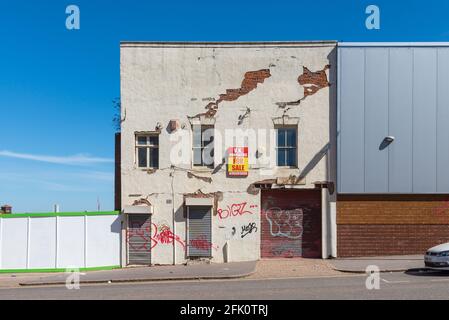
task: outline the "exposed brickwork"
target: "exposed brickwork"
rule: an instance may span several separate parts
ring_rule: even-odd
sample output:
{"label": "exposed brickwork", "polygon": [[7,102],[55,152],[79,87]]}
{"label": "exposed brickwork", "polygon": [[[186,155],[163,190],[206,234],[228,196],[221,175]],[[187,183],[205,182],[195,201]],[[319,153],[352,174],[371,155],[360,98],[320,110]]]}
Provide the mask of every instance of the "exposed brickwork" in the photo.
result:
{"label": "exposed brickwork", "polygon": [[303,74],[299,76],[298,81],[300,85],[304,86],[304,97],[309,96],[314,94],[320,90],[324,88],[329,86],[329,84],[326,72],[330,67],[330,65],[326,65],[324,69],[314,72],[310,71],[307,67],[303,67]]}
{"label": "exposed brickwork", "polygon": [[206,107],[206,113],[199,115],[205,115],[208,117],[214,117],[218,111],[218,107],[221,102],[226,101],[234,101],[238,99],[242,96],[246,95],[257,88],[258,84],[262,84],[266,79],[271,77],[271,73],[269,69],[262,69],[262,70],[246,72],[240,88],[236,89],[227,89],[225,94],[220,94],[218,100],[209,103]]}
{"label": "exposed brickwork", "polygon": [[327,75],[326,71],[330,69],[331,65],[326,65],[323,69],[315,72],[310,71],[307,67],[303,66],[303,73],[298,78],[298,82],[304,89],[304,96],[298,100],[294,101],[286,102],[278,102],[277,104],[280,108],[284,108],[293,106],[297,106],[308,97],[316,93],[322,89],[330,86]]}
{"label": "exposed brickwork", "polygon": [[449,241],[449,195],[379,195],[377,196],[339,196],[337,204],[338,246],[338,256],[343,257],[416,254],[421,254],[430,247]]}

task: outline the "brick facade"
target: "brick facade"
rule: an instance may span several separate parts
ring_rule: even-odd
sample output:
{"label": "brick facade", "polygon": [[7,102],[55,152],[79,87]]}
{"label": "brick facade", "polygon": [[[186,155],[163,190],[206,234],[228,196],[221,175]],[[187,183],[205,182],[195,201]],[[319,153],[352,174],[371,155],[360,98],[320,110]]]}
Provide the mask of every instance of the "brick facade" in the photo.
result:
{"label": "brick facade", "polygon": [[337,208],[338,250],[338,257],[345,257],[389,255],[421,254],[431,247],[442,243],[449,242],[449,195],[388,195],[364,196],[346,195],[338,197]]}

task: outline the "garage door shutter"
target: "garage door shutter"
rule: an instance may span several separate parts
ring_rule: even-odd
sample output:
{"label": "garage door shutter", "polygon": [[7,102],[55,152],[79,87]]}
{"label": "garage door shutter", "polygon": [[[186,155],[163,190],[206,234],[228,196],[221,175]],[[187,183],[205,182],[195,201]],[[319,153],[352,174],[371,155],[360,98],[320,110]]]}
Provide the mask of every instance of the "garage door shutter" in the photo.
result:
{"label": "garage door shutter", "polygon": [[130,214],[128,217],[128,228],[127,232],[128,254],[128,265],[151,265],[151,248],[152,244],[151,235],[152,228],[150,215],[136,215]]}
{"label": "garage door shutter", "polygon": [[296,257],[317,258],[321,258],[321,192],[317,190],[300,190],[296,191],[284,190],[271,190],[267,191],[263,191],[262,196],[261,227],[262,225],[261,254],[262,258],[291,258]]}
{"label": "garage door shutter", "polygon": [[188,257],[211,257],[212,242],[211,235],[211,207],[197,206],[190,206],[188,210],[188,237],[189,241],[188,250]]}

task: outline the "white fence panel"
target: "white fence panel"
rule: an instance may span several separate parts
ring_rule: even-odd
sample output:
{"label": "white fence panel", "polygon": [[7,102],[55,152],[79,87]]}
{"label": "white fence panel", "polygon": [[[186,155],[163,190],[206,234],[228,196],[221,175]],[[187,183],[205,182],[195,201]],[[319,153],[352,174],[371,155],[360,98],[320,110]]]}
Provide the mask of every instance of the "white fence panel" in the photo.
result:
{"label": "white fence panel", "polygon": [[87,218],[87,225],[86,232],[87,230],[86,267],[90,267],[112,265],[120,265],[120,237],[121,227],[120,220],[113,216],[93,216]]}
{"label": "white fence panel", "polygon": [[58,249],[57,268],[85,268],[84,232],[84,222],[85,218],[81,216],[82,217],[59,217],[58,222]]}
{"label": "white fence panel", "polygon": [[75,214],[71,216],[64,215],[34,216],[18,216],[0,217],[0,270],[26,270],[80,268],[113,267],[120,265],[121,218],[116,214]]}
{"label": "white fence panel", "polygon": [[30,232],[29,253],[29,259],[28,268],[33,269],[56,268],[56,217],[50,217],[48,218],[30,218],[30,227],[29,234]]}
{"label": "white fence panel", "polygon": [[27,257],[28,251],[27,247],[28,237],[28,221],[27,217],[22,219],[4,219],[2,223],[2,263],[2,269],[27,269]]}

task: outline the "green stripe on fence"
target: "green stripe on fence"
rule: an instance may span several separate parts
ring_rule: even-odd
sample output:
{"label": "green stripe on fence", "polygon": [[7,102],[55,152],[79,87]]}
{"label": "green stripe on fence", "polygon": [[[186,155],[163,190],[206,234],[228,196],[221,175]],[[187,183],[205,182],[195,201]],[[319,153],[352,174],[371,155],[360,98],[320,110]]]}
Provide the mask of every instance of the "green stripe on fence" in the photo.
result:
{"label": "green stripe on fence", "polygon": [[79,268],[67,268],[61,269],[63,268],[55,269],[8,269],[0,270],[0,274],[27,273],[63,273],[69,271],[74,271],[72,270],[77,269],[81,272],[96,271],[101,271],[119,269],[122,267],[120,266],[105,266],[103,267]]}
{"label": "green stripe on fence", "polygon": [[120,215],[120,211],[111,211],[109,212],[74,212],[52,213],[32,213],[10,214],[4,214],[0,215],[0,219],[12,219],[17,218],[38,217],[42,217],[40,218],[49,217],[69,217],[74,216],[72,217],[81,216],[103,216]]}

